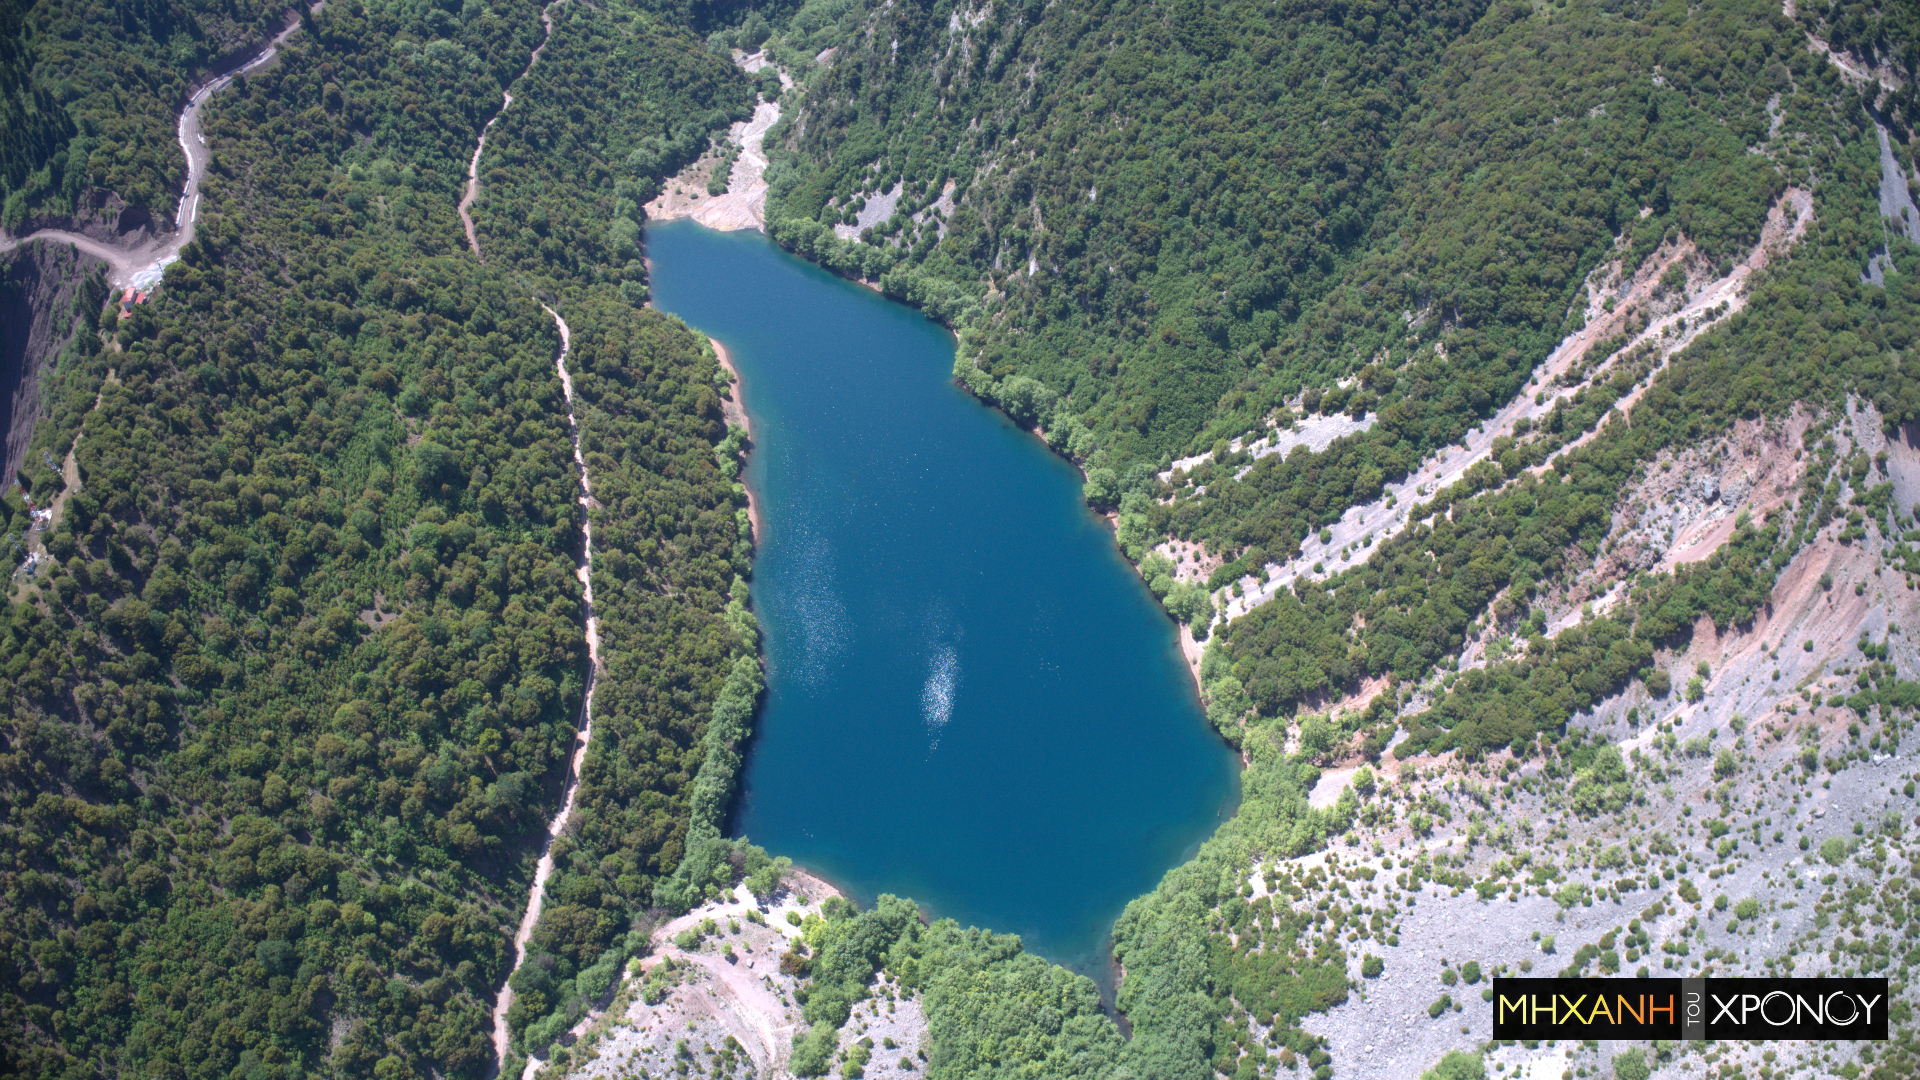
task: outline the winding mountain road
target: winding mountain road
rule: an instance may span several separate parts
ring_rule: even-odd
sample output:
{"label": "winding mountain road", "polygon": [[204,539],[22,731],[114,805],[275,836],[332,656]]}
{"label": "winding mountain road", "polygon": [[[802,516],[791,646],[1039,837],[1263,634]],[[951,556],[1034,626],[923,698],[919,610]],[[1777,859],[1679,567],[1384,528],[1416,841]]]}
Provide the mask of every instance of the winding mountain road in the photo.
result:
{"label": "winding mountain road", "polygon": [[[172,231],[155,235],[136,234],[140,239],[102,240],[66,230],[45,229],[15,237],[0,234],[0,254],[38,241],[64,243],[107,262],[112,268],[110,282],[115,288],[151,286],[162,277],[166,265],[177,260],[179,251],[193,239],[200,196],[199,187],[212,154],[200,127],[200,109],[213,94],[230,86],[236,77],[264,66],[276,57],[279,46],[301,27],[301,20],[293,18],[256,53],[216,72],[189,95],[176,124],[177,136],[188,167]],[[316,13],[324,7],[325,0],[318,0],[307,9]]]}

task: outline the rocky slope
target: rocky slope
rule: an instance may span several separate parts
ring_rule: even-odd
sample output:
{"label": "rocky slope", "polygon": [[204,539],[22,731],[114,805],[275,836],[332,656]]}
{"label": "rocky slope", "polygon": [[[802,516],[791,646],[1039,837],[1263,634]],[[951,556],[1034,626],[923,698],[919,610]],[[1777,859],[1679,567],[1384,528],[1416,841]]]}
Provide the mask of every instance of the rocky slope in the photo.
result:
{"label": "rocky slope", "polygon": [[106,266],[104,262],[64,244],[30,243],[0,255],[0,428],[6,436],[4,466],[0,479],[10,480],[21,464],[41,408],[41,377],[49,364],[72,339],[81,324],[75,301],[82,294],[89,276]]}

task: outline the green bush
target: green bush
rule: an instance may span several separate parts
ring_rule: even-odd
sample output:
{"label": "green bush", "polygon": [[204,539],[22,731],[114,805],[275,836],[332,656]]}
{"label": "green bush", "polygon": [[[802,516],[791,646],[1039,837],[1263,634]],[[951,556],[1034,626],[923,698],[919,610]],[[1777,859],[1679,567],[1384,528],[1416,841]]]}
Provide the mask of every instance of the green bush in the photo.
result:
{"label": "green bush", "polygon": [[1486,1072],[1482,1055],[1466,1051],[1454,1050],[1447,1053],[1435,1067],[1422,1073],[1421,1080],[1485,1080]]}

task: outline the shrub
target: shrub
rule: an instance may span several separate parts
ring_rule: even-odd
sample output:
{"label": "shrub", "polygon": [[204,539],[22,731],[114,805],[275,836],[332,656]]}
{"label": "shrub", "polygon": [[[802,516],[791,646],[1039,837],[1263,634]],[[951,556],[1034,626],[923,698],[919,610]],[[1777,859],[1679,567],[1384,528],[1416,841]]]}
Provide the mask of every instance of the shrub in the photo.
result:
{"label": "shrub", "polygon": [[1484,1061],[1481,1055],[1465,1051],[1455,1050],[1449,1052],[1434,1068],[1421,1074],[1421,1080],[1484,1080],[1486,1075]]}
{"label": "shrub", "polygon": [[802,1077],[822,1076],[828,1071],[837,1042],[837,1031],[830,1024],[821,1023],[814,1025],[803,1034],[795,1034],[794,1049],[788,1067],[795,1076]]}
{"label": "shrub", "polygon": [[1355,790],[1362,796],[1371,796],[1376,788],[1376,777],[1370,767],[1362,766],[1353,774],[1352,783]]}

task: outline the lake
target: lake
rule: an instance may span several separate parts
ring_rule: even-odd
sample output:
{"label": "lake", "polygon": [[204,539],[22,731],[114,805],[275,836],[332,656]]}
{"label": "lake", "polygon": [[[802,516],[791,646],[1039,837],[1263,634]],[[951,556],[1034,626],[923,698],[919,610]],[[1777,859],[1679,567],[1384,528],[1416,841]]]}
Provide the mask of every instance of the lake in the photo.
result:
{"label": "lake", "polygon": [[883,892],[914,898],[934,916],[1021,935],[1030,950],[1104,980],[1107,933],[1122,907],[1195,849],[1237,803],[1237,758],[1206,724],[1170,622],[1117,550],[1108,525],[1083,505],[1076,469],[952,383],[953,337],[914,311],[786,253],[758,232],[718,233],[682,220],[646,230],[655,304],[726,345],[739,371],[756,440],[744,475],[762,514],[751,594],[763,632],[768,684],[731,829],[831,880],[864,905]]}

